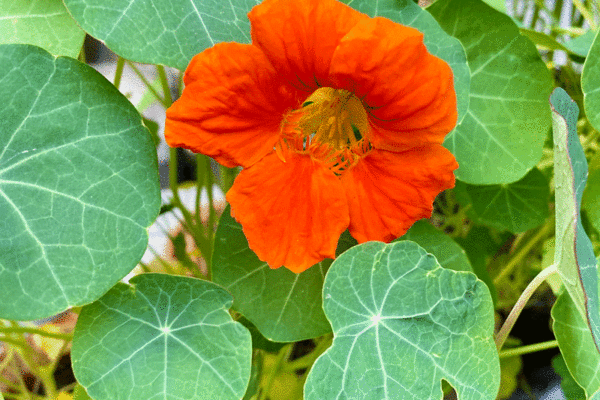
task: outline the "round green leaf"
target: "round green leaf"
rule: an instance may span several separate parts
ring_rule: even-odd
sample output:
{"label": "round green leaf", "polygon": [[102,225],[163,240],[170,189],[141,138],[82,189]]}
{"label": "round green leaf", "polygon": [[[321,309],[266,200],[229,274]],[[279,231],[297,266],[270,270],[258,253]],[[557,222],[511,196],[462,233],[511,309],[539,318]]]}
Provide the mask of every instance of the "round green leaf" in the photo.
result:
{"label": "round green leaf", "polygon": [[544,142],[551,120],[547,101],[553,86],[550,74],[533,43],[521,34],[511,18],[495,10],[479,0],[439,0],[428,8],[446,32],[459,39],[465,48],[471,73],[470,98],[468,110],[464,119],[446,138],[444,144],[455,156],[459,164],[456,176],[462,181],[473,184],[497,184],[515,182],[524,176],[541,159]]}
{"label": "round green leaf", "polygon": [[251,361],[251,338],[249,332],[240,324],[232,320],[228,312],[232,299],[228,293],[217,285],[199,279],[158,274],[144,274],[135,277],[127,284],[119,283],[100,299],[82,309],[75,330],[72,353],[73,369],[77,380],[95,400],[113,400],[184,399],[188,400],[240,399],[244,394],[250,377]]}
{"label": "round green leaf", "polygon": [[0,45],[0,214],[0,292],[8,301],[0,302],[0,317],[23,320],[46,317],[72,306],[78,306],[96,300],[136,265],[146,248],[148,239],[147,228],[157,216],[160,204],[157,158],[151,138],[138,112],[114,86],[92,68],[67,57],[55,58],[44,50],[31,45]]}
{"label": "round green leaf", "polygon": [[216,235],[212,264],[213,281],[227,289],[234,297],[233,309],[239,312],[252,322],[267,339],[276,342],[292,342],[319,336],[330,332],[331,328],[322,310],[322,287],[325,275],[332,261],[325,260],[300,274],[296,274],[283,267],[278,269],[270,269],[268,265],[260,260],[249,247],[241,226],[231,217],[229,207],[227,207],[220,220]]}
{"label": "round green leaf", "polygon": [[448,236],[437,229],[425,220],[419,220],[402,236],[394,241],[410,240],[421,246],[428,252],[434,255],[442,267],[457,271],[467,271],[474,272],[464,249]]}
{"label": "round green leaf", "polygon": [[63,0],[76,22],[91,35],[101,40],[114,52],[127,59],[143,63],[162,64],[184,70],[193,56],[219,42],[230,41],[250,43],[250,26],[246,15],[260,0],[232,0],[226,3],[203,0],[104,0],[100,2],[96,0]]}
{"label": "round green leaf", "polygon": [[584,105],[587,118],[596,130],[600,130],[600,30],[598,30],[591,48],[586,59],[582,73],[581,82],[582,90],[584,94]]}
{"label": "round green leaf", "polygon": [[454,78],[454,85],[457,97],[458,121],[462,120],[466,113],[469,104],[470,82],[470,73],[464,49],[459,41],[446,33],[432,16],[411,0],[342,0],[357,10],[373,17],[384,17],[398,23],[416,28],[424,34],[424,43],[430,53],[446,61],[453,70]]}
{"label": "round green leaf", "polygon": [[333,264],[328,273],[324,286],[324,310],[332,325],[334,332],[333,345],[317,359],[308,376],[305,388],[305,400],[354,399],[442,399],[441,380],[445,379],[455,388],[461,400],[494,400],[498,391],[500,378],[499,359],[493,339],[494,320],[492,302],[487,287],[471,273],[452,271],[441,267],[433,256],[413,242],[404,241],[387,245],[379,242],[364,243],[345,252]]}
{"label": "round green leaf", "polygon": [[85,34],[69,14],[61,0],[29,0],[25,1],[5,0],[0,0],[0,44],[14,44],[18,43],[35,45],[43,48],[55,55],[62,55],[77,58],[82,48]]}
{"label": "round green leaf", "polygon": [[562,88],[557,88],[550,98],[553,114],[554,164],[555,185],[556,233],[555,255],[554,260],[559,274],[566,288],[582,316],[587,322],[596,343],[596,352],[600,352],[600,301],[598,289],[598,275],[597,262],[593,252],[593,246],[582,225],[580,211],[582,198],[588,174],[587,161],[577,133],[578,106]]}
{"label": "round green leaf", "polygon": [[600,366],[600,355],[597,350],[586,321],[582,316],[567,291],[563,291],[558,297],[552,308],[553,330],[568,369],[575,380],[587,393],[586,399],[600,400],[600,374],[598,374],[598,366]]}
{"label": "round green leaf", "polygon": [[469,197],[477,221],[501,230],[507,230],[513,233],[522,233],[543,223],[549,214],[548,210],[549,188],[547,178],[535,167],[525,177],[514,183],[495,185],[476,185],[464,184],[464,190]]}

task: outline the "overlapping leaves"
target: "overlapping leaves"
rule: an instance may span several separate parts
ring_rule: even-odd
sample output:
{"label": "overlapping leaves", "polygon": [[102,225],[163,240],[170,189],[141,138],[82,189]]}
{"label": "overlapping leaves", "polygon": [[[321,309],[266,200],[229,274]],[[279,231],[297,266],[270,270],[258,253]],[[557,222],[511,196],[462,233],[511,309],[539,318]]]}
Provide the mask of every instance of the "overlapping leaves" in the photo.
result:
{"label": "overlapping leaves", "polygon": [[153,221],[158,213],[160,202],[157,161],[153,143],[136,110],[105,78],[88,66],[66,57],[55,58],[44,50],[31,45],[0,45],[0,216],[0,291],[8,301],[0,302],[0,316],[12,319],[32,319],[50,316],[71,306],[82,305],[98,298],[136,265],[146,248],[148,237],[146,229]]}
{"label": "overlapping leaves", "polygon": [[442,397],[441,380],[445,379],[456,389],[460,400],[479,400],[494,399],[498,391],[500,375],[498,357],[492,336],[494,323],[492,302],[486,286],[471,273],[453,271],[441,268],[433,256],[411,241],[388,244],[370,242],[352,248],[337,259],[329,270],[324,287],[324,310],[334,329],[334,343],[316,362],[310,372],[305,388],[305,400],[347,399],[438,399]]}
{"label": "overlapping leaves", "polygon": [[251,361],[251,334],[240,324],[232,320],[227,310],[231,306],[232,298],[225,290],[209,282],[190,278],[158,274],[143,274],[132,279],[129,285],[119,283],[100,299],[82,309],[76,328],[72,349],[73,368],[77,379],[95,400],[111,400],[118,399],[141,400],[153,399],[228,400],[240,399],[244,394],[250,377]]}

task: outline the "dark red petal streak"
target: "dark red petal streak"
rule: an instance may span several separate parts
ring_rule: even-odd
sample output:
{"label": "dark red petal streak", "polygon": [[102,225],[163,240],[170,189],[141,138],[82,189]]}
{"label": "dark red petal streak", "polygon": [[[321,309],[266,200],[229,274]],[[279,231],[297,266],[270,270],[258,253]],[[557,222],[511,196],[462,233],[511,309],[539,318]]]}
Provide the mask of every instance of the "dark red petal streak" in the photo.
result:
{"label": "dark red petal streak", "polygon": [[332,59],[330,79],[336,86],[354,92],[356,96],[362,99],[367,109],[372,130],[371,142],[377,148],[399,151],[432,143],[442,143],[445,135],[452,130],[456,123],[457,113],[452,71],[446,62],[428,53],[423,43],[423,34],[413,28],[397,24],[387,19],[378,17],[360,22],[343,38]]}
{"label": "dark red petal streak", "polygon": [[294,272],[299,273],[325,258],[334,258],[337,243],[340,235],[348,226],[348,206],[340,180],[330,171],[307,156],[284,151],[285,163],[274,153],[269,155],[250,168],[242,170],[227,195],[227,199],[231,206],[233,216],[242,226],[250,247],[260,259],[268,263],[271,268],[277,268],[283,265]]}
{"label": "dark red petal streak", "polygon": [[416,220],[431,216],[433,200],[439,192],[454,186],[454,171],[458,166],[452,154],[440,145],[432,145],[427,147],[398,153],[374,149],[351,170],[342,176],[342,180],[346,189],[350,210],[350,222],[349,231],[359,243],[372,240],[387,242],[405,233]]}
{"label": "dark red petal streak", "polygon": [[252,43],[261,48],[279,72],[288,80],[298,87],[311,92],[317,88],[317,83],[321,86],[329,86],[327,79],[332,56],[341,38],[349,32],[359,21],[369,19],[369,17],[335,0],[265,0],[248,14],[251,24]]}
{"label": "dark red petal streak", "polygon": [[261,51],[254,46],[234,43],[221,43],[201,53],[193,58],[186,71],[184,81],[186,86],[181,97],[167,111],[165,135],[168,144],[173,147],[183,147],[212,157],[222,164],[228,167],[240,166],[247,167],[252,165],[272,151],[275,143],[279,140],[280,126],[283,113],[288,109],[296,106],[303,96],[298,98],[298,92],[279,78],[272,65]]}

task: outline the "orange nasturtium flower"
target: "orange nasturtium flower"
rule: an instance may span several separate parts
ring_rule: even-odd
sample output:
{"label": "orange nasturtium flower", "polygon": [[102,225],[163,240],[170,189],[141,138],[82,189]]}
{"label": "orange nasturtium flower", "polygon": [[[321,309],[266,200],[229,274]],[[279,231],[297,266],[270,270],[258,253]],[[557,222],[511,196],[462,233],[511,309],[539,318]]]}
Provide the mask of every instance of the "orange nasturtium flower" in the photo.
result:
{"label": "orange nasturtium flower", "polygon": [[232,214],[242,227],[251,249],[273,269],[283,265],[297,274],[325,258],[334,258],[337,241],[346,228],[359,243],[372,240],[389,241],[404,234],[416,220],[431,216],[433,200],[438,193],[454,186],[454,171],[458,166],[452,154],[441,145],[445,135],[454,128],[457,118],[456,99],[451,68],[442,60],[428,53],[423,43],[423,33],[381,17],[371,18],[335,0],[266,0],[250,11],[252,44],[220,43],[195,56],[185,72],[183,95],[167,112],[165,139],[172,146],[183,147],[212,157],[226,167],[243,167],[226,197],[231,206]]}

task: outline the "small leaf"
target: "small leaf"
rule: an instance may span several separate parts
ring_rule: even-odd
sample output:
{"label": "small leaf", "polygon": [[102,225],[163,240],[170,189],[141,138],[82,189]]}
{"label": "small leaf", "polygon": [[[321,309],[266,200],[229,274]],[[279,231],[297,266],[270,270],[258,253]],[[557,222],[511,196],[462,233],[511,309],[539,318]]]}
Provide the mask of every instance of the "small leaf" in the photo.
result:
{"label": "small leaf", "polygon": [[409,240],[415,242],[422,247],[428,252],[434,255],[442,267],[457,271],[468,271],[473,272],[471,265],[465,251],[456,242],[433,226],[425,220],[419,220],[407,232],[407,233],[395,241]]}
{"label": "small leaf", "polygon": [[586,398],[585,391],[575,380],[568,369],[562,355],[558,354],[551,360],[552,366],[555,371],[561,378],[561,388],[565,396],[566,400],[578,400]]}
{"label": "small leaf", "polygon": [[461,400],[494,400],[498,391],[500,378],[499,359],[493,339],[494,320],[492,302],[486,286],[471,273],[442,269],[433,256],[413,242],[403,241],[387,245],[379,242],[368,242],[355,247],[342,254],[333,264],[327,275],[324,287],[324,310],[332,325],[334,332],[333,345],[317,359],[308,376],[305,388],[305,400],[354,399],[442,399],[441,380],[445,379],[455,388]]}
{"label": "small leaf", "polygon": [[462,120],[466,113],[469,104],[470,82],[470,73],[464,49],[459,41],[446,33],[432,16],[411,0],[341,0],[357,10],[367,14],[372,17],[378,16],[387,18],[398,23],[416,28],[424,34],[424,43],[430,53],[446,61],[453,70],[454,78],[454,85],[457,97],[458,121]]}
{"label": "small leaf", "polygon": [[581,314],[567,291],[563,291],[558,297],[552,308],[553,330],[568,369],[576,381],[585,391],[588,396],[584,398],[596,400],[600,399],[600,374],[598,374],[598,366],[600,366],[600,357],[586,321]]}
{"label": "small leaf", "polygon": [[85,36],[85,32],[81,29],[69,14],[61,0],[29,0],[25,1],[5,0],[0,0],[0,44],[29,44],[41,47],[53,54],[77,58],[82,48]]}
{"label": "small leaf", "polygon": [[548,216],[549,188],[547,178],[535,167],[524,177],[518,181],[509,184],[491,185],[475,185],[465,184],[465,190],[470,198],[476,220],[481,223],[502,230],[507,230],[513,233],[520,233],[536,227],[542,224]]}
{"label": "small leaf", "polygon": [[553,85],[550,74],[533,43],[521,34],[511,18],[495,10],[479,0],[438,0],[427,9],[437,20],[445,31],[460,40],[465,49],[471,73],[470,98],[467,114],[460,124],[446,137],[444,144],[455,156],[460,166],[456,173],[457,178],[465,182],[478,185],[508,183],[518,181],[541,159],[544,142],[551,122],[547,101]]}
{"label": "small leaf", "polygon": [[600,130],[600,30],[598,30],[591,48],[584,64],[581,79],[581,85],[584,96],[584,102],[585,112],[589,122],[593,125],[596,130]]}
{"label": "small leaf", "polygon": [[24,320],[47,317],[72,306],[79,306],[94,301],[134,268],[146,249],[148,238],[147,228],[157,216],[160,205],[160,192],[156,151],[139,114],[124,96],[100,74],[90,67],[70,58],[54,57],[41,48],[28,45],[0,45],[0,138],[0,286],[0,293],[10,301],[0,302],[0,314],[3,318]]}
{"label": "small leaf", "polygon": [[283,267],[278,269],[270,269],[268,265],[260,260],[249,247],[241,226],[230,216],[230,210],[228,206],[221,217],[216,234],[213,258],[213,281],[227,289],[234,297],[233,309],[239,312],[252,322],[267,339],[277,342],[292,342],[316,337],[330,332],[331,328],[323,312],[321,305],[323,280],[332,260],[325,260],[300,274],[296,274]]}
{"label": "small leaf", "polygon": [[184,70],[192,57],[219,42],[230,41],[250,43],[249,21],[246,15],[259,0],[233,0],[225,4],[220,2],[200,0],[155,0],[147,1],[125,0],[63,0],[73,17],[83,29],[106,44],[112,51],[129,60],[145,63],[162,64]]}
{"label": "small leaf", "polygon": [[100,299],[82,309],[74,332],[72,355],[74,372],[78,381],[95,400],[110,400],[187,399],[191,400],[240,399],[244,394],[250,377],[251,361],[251,340],[249,332],[240,324],[232,320],[228,312],[233,299],[226,291],[213,283],[192,278],[158,274],[143,274],[132,278],[129,285],[119,283]]}
{"label": "small leaf", "polygon": [[73,400],[94,400],[89,397],[89,396],[85,390],[80,384],[76,384],[76,385],[73,392]]}
{"label": "small leaf", "polygon": [[550,97],[553,113],[555,195],[556,203],[556,237],[554,262],[557,266],[559,274],[581,315],[587,322],[596,343],[596,347],[600,347],[600,300],[598,294],[598,271],[591,241],[586,234],[581,223],[580,206],[588,172],[586,158],[578,136],[576,127],[578,112],[578,108],[563,89],[557,88]]}

